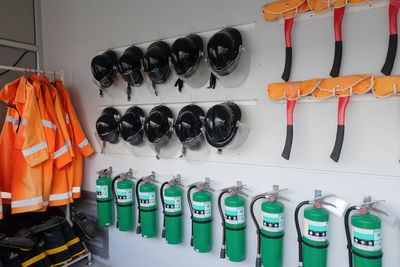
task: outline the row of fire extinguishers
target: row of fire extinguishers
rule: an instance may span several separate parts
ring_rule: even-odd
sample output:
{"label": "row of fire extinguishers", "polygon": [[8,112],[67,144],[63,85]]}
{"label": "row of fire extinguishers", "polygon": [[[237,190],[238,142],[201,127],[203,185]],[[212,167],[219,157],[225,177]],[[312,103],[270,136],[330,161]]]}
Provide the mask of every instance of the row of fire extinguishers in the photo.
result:
{"label": "row of fire extinguishers", "polygon": [[[378,214],[393,225],[396,217],[380,205],[380,201],[372,201],[371,197],[365,198],[363,204],[349,207],[345,201],[332,195],[322,195],[321,190],[315,190],[314,199],[301,202],[296,208],[294,215],[299,247],[299,266],[310,267],[323,267],[327,266],[328,238],[328,225],[330,213],[342,217],[344,212],[344,219],[350,267],[382,267],[382,250],[381,221],[380,217],[371,213]],[[133,180],[132,169],[111,179],[111,168],[99,171],[99,177],[96,182],[98,223],[101,227],[114,224],[114,203],[117,209],[117,227],[121,231],[130,231],[134,229],[134,200],[136,195],[138,214],[136,232],[146,238],[156,237],[158,232],[157,221],[157,182],[155,172],[148,176],[139,179],[135,186]],[[284,210],[284,205],[280,200],[288,200],[279,194],[285,190],[274,184],[273,190],[253,197],[250,204],[250,214],[257,230],[257,246],[256,267],[283,267],[283,244],[285,219]],[[222,222],[223,230],[222,245],[220,258],[228,257],[231,262],[239,262],[244,260],[246,256],[246,226],[245,205],[248,195],[243,191],[247,188],[240,181],[236,185],[222,189],[218,197],[218,207]],[[212,194],[213,190],[210,186],[210,179],[206,177],[205,181],[199,182],[189,185],[187,192],[187,200],[190,208],[191,220],[191,237],[190,244],[196,252],[205,253],[211,251],[212,245]],[[160,188],[159,194],[162,202],[163,214],[162,237],[166,239],[168,244],[178,244],[182,242],[182,212],[183,186],[179,174],[172,179],[163,183]],[[254,203],[261,199],[265,201],[261,205],[261,224],[259,224],[254,214]],[[303,231],[301,231],[299,220],[299,214],[302,206],[309,206],[304,209]],[[224,197],[224,205],[221,204]]]}

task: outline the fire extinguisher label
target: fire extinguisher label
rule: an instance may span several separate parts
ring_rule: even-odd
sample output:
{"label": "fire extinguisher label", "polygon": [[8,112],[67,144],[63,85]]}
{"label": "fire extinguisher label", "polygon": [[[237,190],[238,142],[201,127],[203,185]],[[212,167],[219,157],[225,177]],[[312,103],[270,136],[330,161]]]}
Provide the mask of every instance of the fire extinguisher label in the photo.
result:
{"label": "fire extinguisher label", "polygon": [[271,213],[263,212],[262,215],[262,226],[263,230],[271,232],[280,232],[284,230],[284,213]]}
{"label": "fire extinguisher label", "polygon": [[225,222],[229,224],[240,224],[244,223],[245,220],[244,215],[244,206],[239,207],[235,207],[225,206]]}
{"label": "fire extinguisher label", "polygon": [[164,198],[165,206],[165,211],[168,212],[180,212],[181,210],[181,198],[180,196],[176,197],[169,197],[165,196]]}
{"label": "fire extinguisher label", "polygon": [[203,202],[201,202],[193,201],[193,217],[198,218],[210,218],[211,216],[211,201]]}
{"label": "fire extinguisher label", "polygon": [[102,198],[108,198],[108,186],[106,185],[96,185],[97,197],[97,198],[101,199]]}
{"label": "fire extinguisher label", "polygon": [[140,206],[145,207],[155,207],[156,204],[155,199],[156,193],[154,192],[139,192],[139,194]]}
{"label": "fire extinguisher label", "polygon": [[381,229],[364,229],[356,227],[353,226],[353,246],[358,249],[366,251],[378,251],[382,249]]}
{"label": "fire extinguisher label", "polygon": [[323,222],[313,221],[306,219],[304,219],[304,225],[303,234],[306,238],[310,240],[319,242],[323,242],[328,240],[328,222]]}
{"label": "fire extinguisher label", "polygon": [[123,203],[132,202],[133,200],[133,190],[131,189],[118,189],[118,187],[116,191],[117,197],[117,199],[119,203]]}

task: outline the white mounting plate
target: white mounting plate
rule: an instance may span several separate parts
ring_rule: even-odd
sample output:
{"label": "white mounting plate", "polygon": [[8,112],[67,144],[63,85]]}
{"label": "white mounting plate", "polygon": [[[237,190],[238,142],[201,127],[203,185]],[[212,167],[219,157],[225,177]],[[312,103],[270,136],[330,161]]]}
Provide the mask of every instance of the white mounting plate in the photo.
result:
{"label": "white mounting plate", "polygon": [[[164,41],[168,43],[171,43],[178,38],[183,37],[189,34],[196,34],[204,37],[208,37],[213,35],[213,34],[226,27],[223,27],[219,27],[221,28],[206,30],[208,31],[195,32],[189,33],[182,35],[169,37],[165,38],[161,38],[156,40],[152,40],[144,42],[131,44],[127,46],[122,47],[110,48],[96,51],[98,55],[108,50],[113,50],[114,52],[121,53],[126,49],[131,46],[133,45],[141,47],[146,47],[150,45],[152,43],[156,41]],[[251,23],[247,23],[238,25],[234,25],[226,26],[228,27],[232,27],[242,31],[252,30],[256,28],[256,23],[254,22],[249,22]]]}

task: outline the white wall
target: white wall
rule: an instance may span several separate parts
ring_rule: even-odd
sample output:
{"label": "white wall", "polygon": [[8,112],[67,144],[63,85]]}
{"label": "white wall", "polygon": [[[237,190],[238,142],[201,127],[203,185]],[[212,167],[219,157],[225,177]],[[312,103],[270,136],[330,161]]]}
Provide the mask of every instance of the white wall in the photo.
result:
{"label": "white wall", "polygon": [[[134,90],[133,98],[137,103],[169,103],[179,101],[242,99],[256,99],[256,105],[243,105],[244,119],[250,128],[249,140],[236,151],[227,152],[220,156],[213,154],[195,161],[172,159],[157,160],[146,151],[144,156],[126,155],[127,149],[121,144],[117,149],[108,147],[112,154],[96,154],[85,162],[84,189],[95,190],[96,170],[112,165],[115,174],[133,167],[139,176],[146,175],[153,170],[161,174],[182,173],[186,185],[208,176],[212,178],[216,189],[231,185],[238,179],[248,184],[254,195],[271,189],[274,183],[291,190],[285,195],[292,200],[286,204],[287,212],[284,266],[297,266],[297,244],[293,219],[294,209],[297,203],[313,196],[313,190],[318,188],[327,193],[335,193],[353,204],[359,203],[364,195],[371,195],[376,199],[385,199],[389,208],[398,216],[400,205],[398,201],[400,144],[399,98],[377,100],[367,97],[351,101],[347,110],[345,141],[340,162],[335,165],[329,157],[335,138],[337,110],[336,100],[314,103],[300,103],[295,108],[295,132],[291,160],[286,161],[280,157],[285,137],[285,105],[268,100],[265,88],[269,82],[279,81],[284,62],[283,24],[265,22],[260,11],[263,1],[222,0],[218,1],[173,0],[167,1],[116,1],[42,0],[43,29],[43,41],[46,69],[63,69],[66,73],[66,81],[81,121],[93,145],[99,150],[94,137],[94,124],[101,110],[98,104],[127,104],[123,86],[112,88],[113,98],[98,99],[98,90],[91,80],[90,61],[97,51],[184,34],[251,22],[255,22],[255,29],[243,31],[246,46],[251,53],[252,61],[249,77],[239,89],[225,89],[218,85],[214,92],[204,88],[197,90],[186,87],[180,96],[172,85],[173,79],[166,85],[159,87],[161,98],[153,97],[146,89]],[[110,265],[115,266],[205,266],[254,266],[255,252],[255,229],[248,216],[247,240],[248,248],[246,262],[235,264],[219,259],[221,235],[220,222],[215,205],[214,214],[214,245],[211,253],[200,255],[195,253],[189,245],[190,221],[186,205],[184,244],[176,246],[167,245],[161,238],[146,240],[133,233],[122,233],[112,227],[110,234]],[[378,75],[386,55],[388,34],[387,7],[349,13],[344,20],[344,55],[342,65],[342,75],[369,72]],[[291,80],[328,76],[333,58],[333,36],[332,15],[323,18],[301,21],[295,24],[293,31],[294,59]],[[342,219],[332,217],[328,266],[346,266],[347,254]],[[398,266],[400,262],[399,228],[383,223],[384,267]],[[182,105],[170,105],[176,115]],[[398,61],[392,73],[399,73]],[[151,106],[145,105],[146,112]]]}

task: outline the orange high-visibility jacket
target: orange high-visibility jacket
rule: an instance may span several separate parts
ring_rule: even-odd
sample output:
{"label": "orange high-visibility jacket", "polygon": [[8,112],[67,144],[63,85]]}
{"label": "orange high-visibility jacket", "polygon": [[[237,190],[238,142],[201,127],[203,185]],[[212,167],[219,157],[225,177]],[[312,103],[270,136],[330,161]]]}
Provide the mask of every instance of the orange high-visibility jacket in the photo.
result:
{"label": "orange high-visibility jacket", "polygon": [[68,181],[73,181],[71,190],[72,192],[73,198],[79,198],[81,194],[82,175],[83,165],[83,156],[87,157],[93,153],[94,151],[92,147],[89,143],[81,126],[74,108],[70,99],[69,93],[63,85],[61,81],[57,79],[53,82],[62,100],[63,106],[66,113],[66,121],[71,125],[72,129],[72,135],[71,137],[75,156],[73,157],[73,161],[71,165],[67,166]]}
{"label": "orange high-visibility jacket", "polygon": [[[49,93],[49,88],[41,81],[35,77],[32,77],[33,83],[38,95],[38,101],[40,112],[41,110],[43,124],[49,146],[50,159],[43,163],[44,167],[43,169],[45,176],[43,182],[43,197],[45,206],[50,205],[54,197],[52,194],[54,189],[54,187],[68,189],[66,178],[65,169],[64,167],[72,161],[71,156],[68,151],[67,146],[62,135],[60,124],[56,117],[51,97]],[[66,201],[58,203],[60,205],[64,205],[68,203],[68,196]],[[47,178],[50,177],[50,183],[45,178]]]}
{"label": "orange high-visibility jacket", "polygon": [[18,213],[38,210],[43,207],[42,187],[43,167],[42,163],[49,159],[49,153],[48,146],[35,90],[25,77],[21,77],[15,81],[6,85],[0,92],[0,99],[5,102],[15,107],[8,107],[6,120],[0,138],[0,152],[1,156],[0,165],[1,188],[3,192],[11,193],[11,203],[12,213]]}
{"label": "orange high-visibility jacket", "polygon": [[[46,194],[49,206],[56,206],[68,204],[72,198],[72,194],[69,188],[66,171],[66,165],[73,161],[68,149],[70,146],[70,140],[66,124],[62,116],[60,103],[56,91],[48,82],[45,78],[35,75],[30,78],[41,85],[43,101],[52,117],[52,121],[54,121],[57,127],[57,140],[62,143],[56,148],[54,156],[56,168],[53,169],[53,181],[51,184],[51,189],[47,192],[50,194]],[[62,165],[57,164],[57,160],[61,159]]]}

